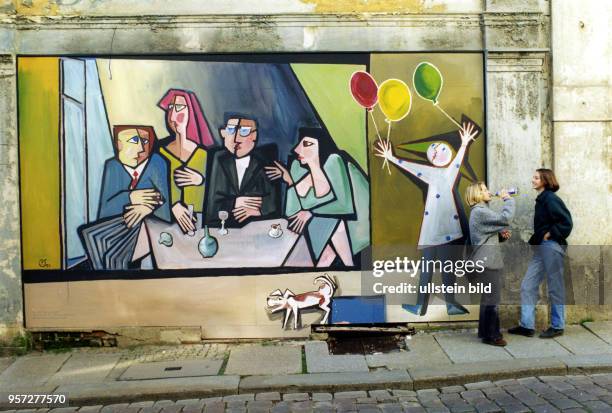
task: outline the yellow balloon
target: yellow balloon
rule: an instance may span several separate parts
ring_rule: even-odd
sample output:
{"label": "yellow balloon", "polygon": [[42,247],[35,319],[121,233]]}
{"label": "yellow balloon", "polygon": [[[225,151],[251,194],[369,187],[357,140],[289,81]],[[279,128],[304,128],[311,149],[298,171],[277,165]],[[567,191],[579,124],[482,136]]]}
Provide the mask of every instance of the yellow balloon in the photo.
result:
{"label": "yellow balloon", "polygon": [[398,121],[407,116],[411,108],[411,94],[407,85],[402,81],[398,79],[388,79],[379,86],[378,93],[378,102],[381,109],[389,121]]}

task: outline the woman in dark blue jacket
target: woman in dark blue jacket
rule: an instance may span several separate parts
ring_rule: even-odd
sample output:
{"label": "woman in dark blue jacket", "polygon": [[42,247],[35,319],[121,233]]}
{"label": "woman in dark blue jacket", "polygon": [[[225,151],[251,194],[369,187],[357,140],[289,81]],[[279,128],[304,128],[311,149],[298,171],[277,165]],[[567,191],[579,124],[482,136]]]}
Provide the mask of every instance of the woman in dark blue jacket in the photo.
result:
{"label": "woman in dark blue jacket", "polygon": [[563,334],[565,319],[565,294],[563,270],[563,261],[565,253],[566,240],[572,229],[572,219],[569,211],[561,199],[556,195],[559,185],[553,171],[549,169],[537,169],[532,180],[533,187],[539,194],[536,199],[534,219],[534,235],[529,239],[530,244],[536,246],[534,254],[521,285],[521,318],[519,326],[509,329],[509,333],[522,335],[530,337],[534,335],[535,329],[535,306],[538,300],[540,283],[546,278],[551,309],[551,327],[540,334],[540,338],[552,338]]}

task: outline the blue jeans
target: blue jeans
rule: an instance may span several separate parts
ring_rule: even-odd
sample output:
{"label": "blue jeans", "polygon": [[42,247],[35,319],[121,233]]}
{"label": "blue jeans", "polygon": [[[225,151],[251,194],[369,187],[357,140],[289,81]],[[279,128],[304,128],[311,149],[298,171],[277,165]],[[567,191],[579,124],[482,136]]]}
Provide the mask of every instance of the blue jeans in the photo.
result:
{"label": "blue jeans", "polygon": [[547,283],[549,299],[551,307],[551,326],[556,329],[564,329],[565,321],[565,291],[563,269],[564,271],[564,259],[565,251],[556,241],[550,240],[544,240],[540,246],[535,247],[535,251],[521,284],[521,316],[520,325],[525,328],[531,329],[535,329],[535,307],[539,298],[539,287],[545,278]]}

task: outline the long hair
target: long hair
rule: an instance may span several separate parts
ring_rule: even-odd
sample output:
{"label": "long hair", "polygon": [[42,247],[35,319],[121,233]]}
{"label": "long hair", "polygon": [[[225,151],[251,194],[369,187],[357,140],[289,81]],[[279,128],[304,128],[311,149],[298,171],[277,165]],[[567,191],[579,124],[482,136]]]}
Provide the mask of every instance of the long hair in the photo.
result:
{"label": "long hair", "polygon": [[340,154],[340,151],[336,144],[330,135],[325,129],[321,128],[300,128],[298,132],[298,145],[305,136],[316,139],[318,141],[319,153],[319,159],[322,167],[323,166],[331,154]]}
{"label": "long hair", "polygon": [[[187,107],[189,111],[189,116],[186,133],[188,139],[200,145],[207,147],[213,145],[214,141],[201,106],[195,93],[186,90],[176,89],[169,89],[158,103],[158,107],[167,112],[170,104],[172,105],[176,96],[181,96],[185,99]],[[168,115],[166,115],[166,125],[167,129],[172,135],[174,134],[168,123]]]}
{"label": "long hair", "polygon": [[549,190],[553,192],[557,192],[560,187],[554,172],[550,169],[545,168],[541,168],[536,170],[539,174],[540,178],[544,185],[545,189]]}

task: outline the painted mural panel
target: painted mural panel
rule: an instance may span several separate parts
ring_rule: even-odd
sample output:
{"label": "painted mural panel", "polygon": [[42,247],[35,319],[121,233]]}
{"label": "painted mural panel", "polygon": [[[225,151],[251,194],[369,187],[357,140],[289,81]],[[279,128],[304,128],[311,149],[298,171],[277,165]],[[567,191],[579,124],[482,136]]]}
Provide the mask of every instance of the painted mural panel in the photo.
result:
{"label": "painted mural panel", "polygon": [[[484,106],[482,64],[482,54],[443,54],[433,53],[428,55],[412,54],[408,55],[372,54],[370,70],[376,79],[385,79],[378,91],[386,92],[387,105],[378,101],[379,110],[372,111],[368,138],[370,147],[374,147],[374,158],[370,174],[372,209],[372,257],[377,260],[387,260],[405,256],[430,260],[444,260],[461,258],[445,255],[458,253],[468,237],[468,218],[462,194],[469,183],[484,179],[485,173]],[[403,310],[418,316],[425,316],[430,298],[425,294],[418,294],[415,304],[403,304]],[[468,312],[451,293],[443,297],[448,315],[462,315]],[[432,273],[423,272],[415,279],[407,279],[424,287],[432,280]],[[441,278],[443,285],[451,285],[458,281],[454,274],[443,274]],[[396,95],[403,96],[395,103]],[[411,102],[403,107],[402,102]]]}
{"label": "painted mural panel", "polygon": [[[338,54],[139,57],[127,58],[62,57],[18,58],[23,262],[25,283],[126,279],[226,276],[231,284],[240,276],[260,274],[276,287],[264,293],[268,317],[281,317],[279,328],[298,328],[301,310],[321,313],[321,322],[361,322],[363,314],[373,314],[367,321],[393,321],[383,296],[345,295],[359,283],[358,271],[371,268],[372,260],[410,254],[435,256],[437,246],[466,240],[465,212],[458,194],[467,183],[484,177],[484,104],[481,54]],[[293,274],[303,286],[301,273],[320,271],[310,278],[316,288],[307,291],[292,284],[285,274]],[[426,314],[428,297],[421,297],[415,305],[404,305],[403,312],[420,316]],[[356,279],[344,290],[336,275],[350,272]],[[448,314],[462,314],[464,309],[447,297]]]}

